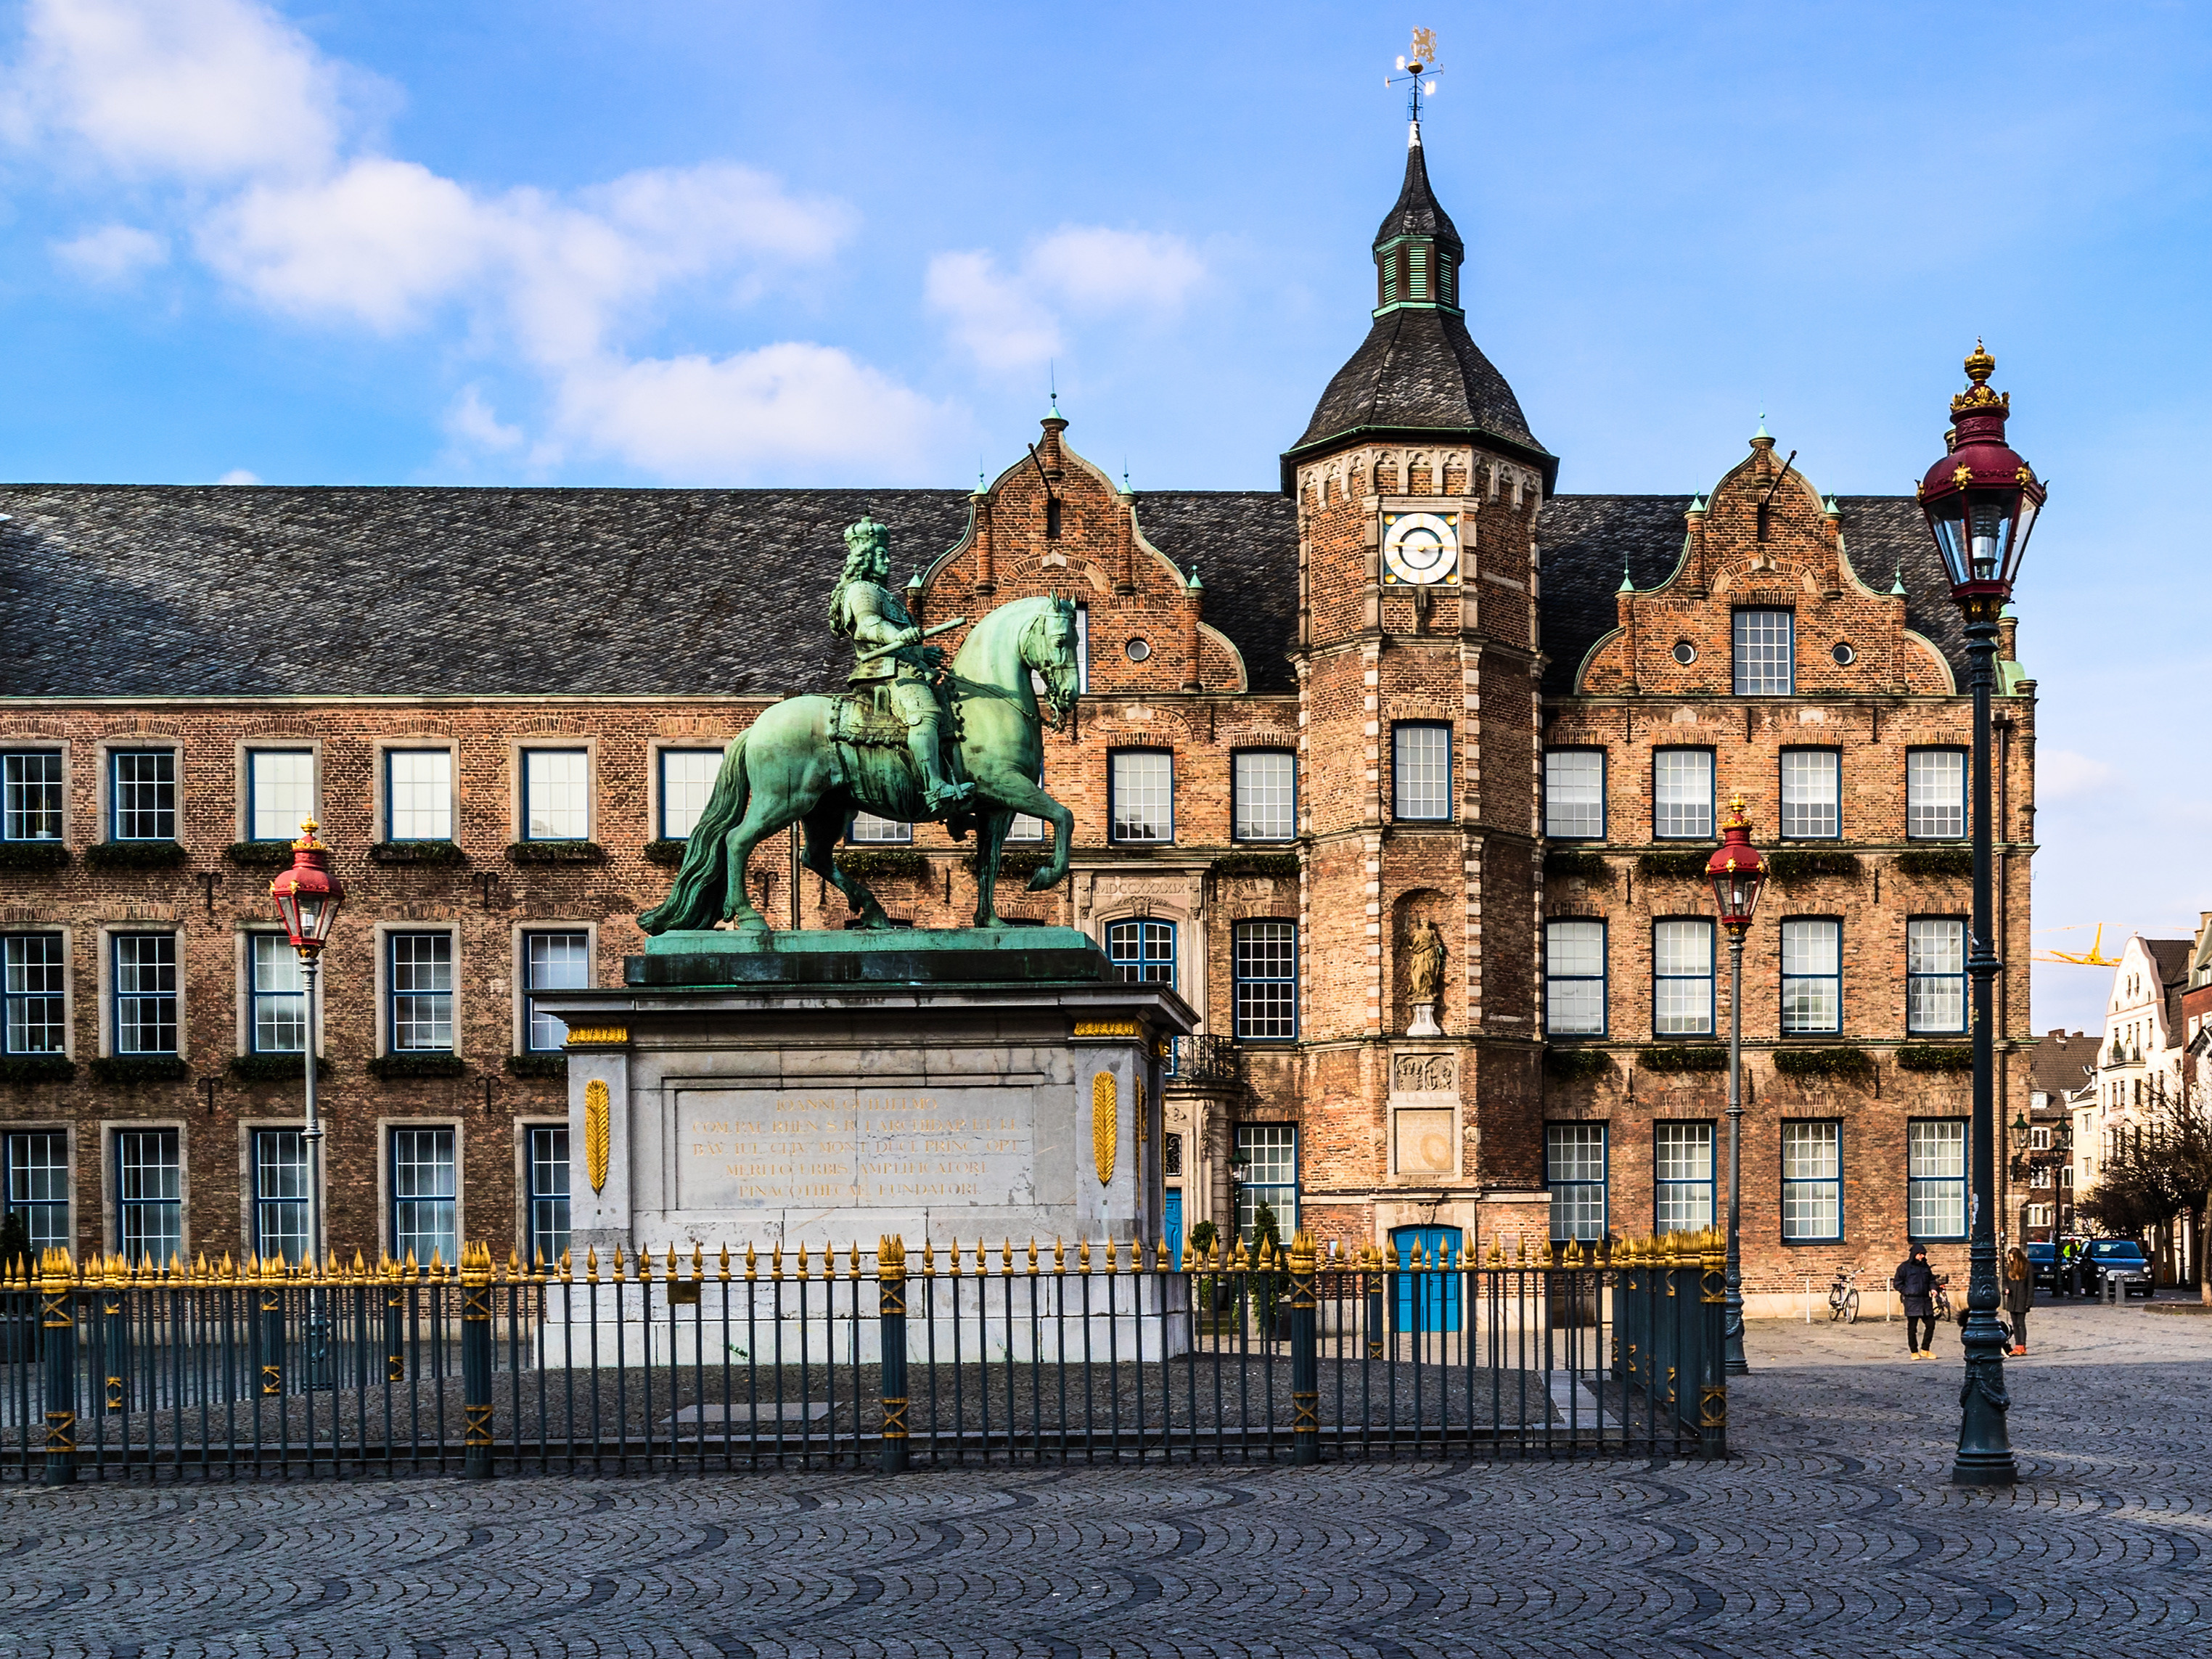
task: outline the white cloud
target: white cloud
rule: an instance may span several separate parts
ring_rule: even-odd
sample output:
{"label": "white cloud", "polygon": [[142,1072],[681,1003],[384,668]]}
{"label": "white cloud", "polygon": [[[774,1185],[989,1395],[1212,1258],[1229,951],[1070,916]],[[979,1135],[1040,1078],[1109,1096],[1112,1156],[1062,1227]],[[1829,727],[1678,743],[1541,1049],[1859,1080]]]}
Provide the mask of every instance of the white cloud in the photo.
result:
{"label": "white cloud", "polygon": [[338,140],[338,71],[282,17],[249,0],[33,0],[24,21],[27,54],[10,87],[26,100],[23,119],[74,140],[107,164],[126,172],[204,178],[318,171],[327,165]]}
{"label": "white cloud", "polygon": [[240,468],[228,471],[216,480],[218,485],[242,486],[260,484],[263,481],[258,475],[249,470]]}
{"label": "white cloud", "polygon": [[466,387],[448,410],[444,422],[445,429],[453,438],[477,448],[497,452],[510,452],[520,448],[526,440],[522,428],[500,422],[476,385]]}
{"label": "white cloud", "polygon": [[166,263],[170,250],[164,238],[134,227],[116,223],[98,228],[69,240],[53,243],[51,250],[60,262],[81,276],[101,283],[122,283],[144,270]]}
{"label": "white cloud", "polygon": [[561,382],[557,421],[562,433],[579,448],[611,456],[661,476],[767,479],[830,465],[842,474],[873,477],[913,476],[925,466],[933,437],[948,416],[940,406],[835,348],[805,343],[781,343],[720,358],[697,356],[606,363],[571,372]]}
{"label": "white cloud", "polygon": [[2067,750],[2045,747],[2037,753],[2036,785],[2038,798],[2046,803],[2106,794],[2125,781],[2119,769],[2102,761]]}
{"label": "white cloud", "polygon": [[981,250],[943,253],[933,258],[927,270],[924,295],[930,308],[944,316],[953,339],[982,367],[990,370],[1032,367],[1066,349],[1061,311],[1091,318],[1116,313],[1161,319],[1176,314],[1206,272],[1200,257],[1179,237],[1096,227],[1064,227],[1029,248],[1012,273],[1002,272],[992,253]]}

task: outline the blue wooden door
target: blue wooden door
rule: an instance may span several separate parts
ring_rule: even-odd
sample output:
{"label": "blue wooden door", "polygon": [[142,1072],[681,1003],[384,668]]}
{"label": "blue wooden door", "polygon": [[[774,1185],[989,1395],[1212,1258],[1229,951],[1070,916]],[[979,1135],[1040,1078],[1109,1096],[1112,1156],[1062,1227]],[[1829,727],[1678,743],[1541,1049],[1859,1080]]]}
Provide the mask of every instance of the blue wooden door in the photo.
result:
{"label": "blue wooden door", "polygon": [[[1394,1230],[1390,1237],[1401,1263],[1396,1285],[1395,1326],[1401,1332],[1435,1333],[1459,1329],[1461,1320],[1460,1236],[1456,1230],[1431,1227],[1406,1227]],[[1417,1272],[1411,1267],[1414,1248],[1418,1243],[1424,1267]],[[1449,1271],[1434,1270],[1440,1261]]]}
{"label": "blue wooden door", "polygon": [[1164,1231],[1176,1271],[1181,1271],[1182,1257],[1182,1196],[1180,1189],[1170,1189],[1165,1194]]}

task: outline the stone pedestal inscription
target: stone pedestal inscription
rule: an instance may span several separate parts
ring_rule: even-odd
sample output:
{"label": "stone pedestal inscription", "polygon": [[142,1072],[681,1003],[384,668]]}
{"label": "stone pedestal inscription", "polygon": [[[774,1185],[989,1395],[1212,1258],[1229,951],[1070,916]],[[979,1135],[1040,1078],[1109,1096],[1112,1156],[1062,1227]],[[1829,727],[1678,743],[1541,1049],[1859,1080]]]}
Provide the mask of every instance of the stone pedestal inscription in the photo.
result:
{"label": "stone pedestal inscription", "polygon": [[1034,1091],[1019,1085],[898,1090],[836,1086],[786,1090],[717,1088],[674,1091],[671,1140],[676,1150],[676,1206],[684,1212],[840,1209],[866,1206],[939,1211],[970,1207],[1001,1208],[1035,1203]]}

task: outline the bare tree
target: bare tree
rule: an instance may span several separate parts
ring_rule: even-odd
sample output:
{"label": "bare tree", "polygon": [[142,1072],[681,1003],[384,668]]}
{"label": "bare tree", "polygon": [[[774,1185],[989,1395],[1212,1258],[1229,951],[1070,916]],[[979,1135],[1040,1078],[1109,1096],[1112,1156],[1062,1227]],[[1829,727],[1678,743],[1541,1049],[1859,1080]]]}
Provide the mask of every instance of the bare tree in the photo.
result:
{"label": "bare tree", "polygon": [[2109,1233],[2140,1238],[2186,1214],[2198,1271],[2201,1300],[2212,1304],[2212,1273],[2204,1270],[2204,1224],[2212,1207],[2212,1112],[2167,1095],[2161,1078],[2151,1103],[2150,1123],[2118,1129],[2100,1165],[2095,1186],[2076,1200],[2075,1212]]}

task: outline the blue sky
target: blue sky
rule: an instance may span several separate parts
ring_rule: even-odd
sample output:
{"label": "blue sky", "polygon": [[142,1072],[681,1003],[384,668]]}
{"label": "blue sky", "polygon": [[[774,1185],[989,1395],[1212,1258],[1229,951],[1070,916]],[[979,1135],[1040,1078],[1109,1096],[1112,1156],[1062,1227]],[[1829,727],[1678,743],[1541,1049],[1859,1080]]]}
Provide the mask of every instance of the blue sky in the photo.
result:
{"label": "blue sky", "polygon": [[[2208,13],[2183,4],[2010,7],[1974,14],[1907,4],[1434,6],[1402,16],[1364,5],[781,5],[586,0],[40,0],[9,9],[0,132],[0,322],[9,338],[0,472],[27,480],[702,484],[961,483],[1020,453],[1054,372],[1078,447],[1144,487],[1261,488],[1365,324],[1369,235],[1396,189],[1402,112],[1380,79],[1416,21],[1437,30],[1444,82],[1426,127],[1434,181],[1468,240],[1470,326],[1513,383],[1570,492],[1698,489],[1735,462],[1759,413],[1818,487],[1838,493],[1903,491],[1936,452],[1963,351],[1985,336],[2015,404],[2014,441],[2055,486],[2019,594],[2022,653],[2042,688],[2036,927],[2186,933],[2212,897],[2201,858],[2212,799],[2176,708],[2202,659],[2195,486],[2206,446]],[[2037,1024],[2095,1022],[2106,975],[2038,965]]]}

